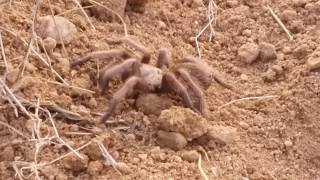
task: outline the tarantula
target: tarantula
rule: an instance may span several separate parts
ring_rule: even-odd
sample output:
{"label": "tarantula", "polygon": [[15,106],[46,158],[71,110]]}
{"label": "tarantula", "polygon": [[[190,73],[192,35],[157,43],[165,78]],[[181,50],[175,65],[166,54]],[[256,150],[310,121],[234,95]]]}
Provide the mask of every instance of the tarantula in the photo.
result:
{"label": "tarantula", "polygon": [[124,100],[140,93],[174,93],[182,98],[184,106],[189,108],[204,115],[206,110],[204,96],[204,91],[208,89],[214,79],[226,88],[233,89],[224,79],[220,74],[220,73],[201,60],[190,56],[185,57],[178,63],[172,66],[171,63],[171,54],[169,50],[165,48],[161,48],[159,51],[157,62],[155,66],[150,64],[151,52],[147,48],[127,37],[119,39],[118,43],[124,43],[142,53],[142,57],[138,58],[131,54],[127,50],[121,49],[114,49],[106,51],[98,51],[92,52],[83,57],[76,60],[70,65],[73,67],[82,64],[92,59],[99,59],[120,58],[126,60],[117,64],[112,63],[103,68],[99,73],[100,74],[99,82],[101,93],[102,95],[106,91],[109,81],[115,78],[120,78],[125,84],[117,90],[110,101],[107,112],[102,116],[101,121],[103,122],[107,120],[111,117],[120,101]]}

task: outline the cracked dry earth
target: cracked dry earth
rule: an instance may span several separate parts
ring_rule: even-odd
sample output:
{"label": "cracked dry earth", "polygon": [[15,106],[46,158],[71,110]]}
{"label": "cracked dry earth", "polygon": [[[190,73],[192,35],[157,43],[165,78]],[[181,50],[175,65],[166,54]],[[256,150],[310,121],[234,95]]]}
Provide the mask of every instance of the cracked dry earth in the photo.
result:
{"label": "cracked dry earth", "polygon": [[[38,119],[28,117],[26,112],[19,110],[18,117],[9,101],[10,97],[1,82],[0,117],[0,179],[50,179],[54,180],[81,179],[205,179],[198,165],[199,155],[202,159],[201,166],[208,179],[257,180],[320,180],[320,112],[319,44],[320,40],[320,0],[215,0],[217,11],[213,39],[209,41],[210,29],[206,30],[199,38],[202,59],[221,72],[238,91],[231,91],[214,82],[206,92],[206,101],[209,111],[206,120],[181,107],[179,99],[164,95],[159,96],[151,95],[140,97],[136,102],[132,99],[122,102],[106,127],[93,124],[107,108],[108,101],[121,83],[115,81],[106,95],[102,96],[97,93],[97,68],[108,64],[108,60],[94,61],[70,70],[69,65],[74,59],[96,50],[105,50],[124,46],[114,44],[109,41],[111,37],[124,35],[123,26],[114,14],[108,15],[94,4],[85,2],[80,2],[85,8],[92,27],[73,1],[63,0],[51,1],[51,9],[48,2],[43,0],[38,9],[38,16],[45,16],[53,14],[64,17],[73,24],[69,26],[70,32],[61,33],[68,42],[63,46],[51,38],[43,39],[48,55],[42,50],[40,40],[34,43],[27,57],[28,44],[32,36],[32,12],[35,2],[30,0],[16,0],[12,1],[0,1],[0,30],[8,69],[7,73],[3,53],[0,56],[0,74],[15,96],[34,103],[23,103],[29,113]],[[125,1],[119,1],[120,5],[113,8],[112,1],[99,1],[120,14],[126,23],[129,35],[133,36],[156,54],[159,48],[166,47],[172,50],[174,62],[189,54],[198,56],[194,37],[208,22],[207,9],[209,1],[193,0],[150,0],[141,6],[140,1],[128,1],[125,13]],[[268,7],[278,16],[293,36],[292,42],[272,16]],[[37,108],[38,99],[41,108],[49,109],[60,137],[65,143],[58,139],[46,110]],[[107,151],[117,164],[105,160],[99,145],[103,145]],[[25,62],[25,70],[22,76],[18,76],[20,65]],[[70,153],[70,147],[76,149],[83,146],[78,155]],[[61,77],[69,84],[79,88],[71,88],[61,83]],[[38,116],[34,116],[35,109],[39,109]],[[57,74],[50,70],[51,65]],[[38,137],[44,138],[41,142]],[[232,103],[227,103],[242,98]]]}

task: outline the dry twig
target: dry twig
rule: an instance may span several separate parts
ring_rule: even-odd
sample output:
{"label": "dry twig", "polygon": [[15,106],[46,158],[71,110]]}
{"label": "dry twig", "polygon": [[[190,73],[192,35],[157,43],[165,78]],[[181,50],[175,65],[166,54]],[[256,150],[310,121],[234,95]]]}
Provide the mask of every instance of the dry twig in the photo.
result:
{"label": "dry twig", "polygon": [[202,165],[202,157],[203,156],[199,155],[198,164],[198,169],[199,169],[201,174],[205,180],[209,180],[209,179],[204,170],[203,169],[201,163]]}
{"label": "dry twig", "polygon": [[5,52],[3,42],[1,32],[0,33],[0,43],[2,55],[2,57],[4,61],[6,69],[6,73],[10,72],[9,71],[8,61],[7,63]]}
{"label": "dry twig", "polygon": [[75,4],[79,7],[81,11],[84,15],[90,25],[95,32],[96,30],[96,28],[95,27],[90,20],[89,16],[87,14],[81,5],[78,0],[73,0]]}
{"label": "dry twig", "polygon": [[272,7],[267,6],[268,9],[271,14],[276,21],[285,32],[287,35],[290,41],[293,40],[293,37],[290,32],[282,22],[280,19],[274,12],[271,8]]}

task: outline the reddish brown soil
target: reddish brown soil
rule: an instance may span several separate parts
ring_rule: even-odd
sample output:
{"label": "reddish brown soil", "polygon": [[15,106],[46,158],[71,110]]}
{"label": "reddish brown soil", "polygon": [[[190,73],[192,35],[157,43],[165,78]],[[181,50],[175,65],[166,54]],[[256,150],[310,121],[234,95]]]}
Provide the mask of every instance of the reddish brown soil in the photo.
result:
{"label": "reddish brown soil", "polygon": [[[208,119],[210,125],[230,126],[236,128],[240,138],[233,143],[225,146],[210,144],[202,146],[210,159],[203,158],[202,166],[209,179],[270,180],[301,179],[310,180],[320,179],[320,96],[320,80],[318,71],[308,71],[305,63],[312,54],[318,51],[320,32],[319,23],[320,1],[312,0],[286,0],[282,1],[266,0],[220,0],[215,2],[219,7],[213,40],[209,42],[209,30],[199,38],[202,58],[222,72],[225,76],[236,88],[239,92],[233,92],[215,83],[206,91],[206,101],[210,111]],[[39,176],[45,179],[186,179],[202,179],[197,163],[183,160],[181,152],[159,147],[155,142],[156,129],[152,122],[157,118],[151,115],[147,116],[136,110],[131,100],[122,103],[113,119],[120,121],[106,127],[95,127],[90,121],[100,118],[95,114],[104,112],[115,88],[120,87],[115,84],[108,94],[104,96],[75,90],[52,83],[58,80],[54,75],[32,52],[24,76],[34,80],[23,79],[28,83],[15,93],[31,101],[54,102],[65,109],[80,113],[86,120],[74,121],[54,117],[56,125],[62,139],[75,148],[92,141],[91,145],[80,151],[84,158],[80,159],[74,155],[69,156],[46,166],[40,166]],[[188,54],[198,56],[193,38],[207,24],[206,6],[197,4],[198,0],[149,0],[143,13],[128,11],[125,18],[129,34],[134,36],[154,52],[153,64],[159,47],[171,48],[175,61]],[[90,16],[90,19],[97,31],[93,31],[80,11],[68,11],[63,0],[52,1],[53,11],[67,18],[76,25],[78,32],[75,40],[65,47],[70,61],[91,51],[107,49],[121,46],[108,43],[108,38],[123,35],[123,26],[117,22],[105,22]],[[11,8],[7,1],[0,2],[0,30],[7,60],[15,69],[24,59],[27,49],[18,38],[7,32],[3,28],[16,33],[28,42],[32,35],[31,30],[33,1],[12,1]],[[20,161],[34,163],[35,141],[29,141],[0,124],[0,179],[18,179],[12,166]],[[93,62],[72,70],[65,70],[58,60],[54,60],[54,66],[67,82],[97,92],[96,81],[97,65]],[[269,61],[258,61],[248,64],[240,61],[237,55],[238,49],[248,42],[258,43],[267,42],[275,46],[278,59]],[[0,121],[9,124],[27,136],[31,136],[30,121],[22,112],[16,118],[13,109],[8,102],[0,99]],[[46,144],[40,150],[37,161],[41,163],[49,162],[69,152],[69,149],[58,144]],[[92,140],[97,136],[101,139],[113,158],[120,163],[119,168],[123,173],[121,177],[101,156],[100,150]],[[289,41],[287,36],[268,11],[267,4],[271,7],[293,34],[295,40]],[[277,97],[254,100],[244,100],[219,108],[230,101],[246,97],[271,96]],[[266,79],[266,73],[275,65],[284,69],[275,77]],[[53,135],[51,122],[47,120],[42,123],[43,138],[48,132]],[[39,11],[39,15],[50,15],[50,8],[45,0]],[[196,142],[190,142],[184,150],[197,150],[201,149]],[[3,58],[0,59],[1,77],[5,72]],[[63,48],[59,46],[53,51],[63,54]],[[32,172],[28,169],[23,172],[26,177]],[[91,128],[104,132],[98,134],[95,130],[87,131]],[[35,179],[33,174],[25,179]],[[107,63],[99,62],[100,68]],[[32,165],[19,165],[19,168]],[[30,112],[35,113],[31,107]]]}

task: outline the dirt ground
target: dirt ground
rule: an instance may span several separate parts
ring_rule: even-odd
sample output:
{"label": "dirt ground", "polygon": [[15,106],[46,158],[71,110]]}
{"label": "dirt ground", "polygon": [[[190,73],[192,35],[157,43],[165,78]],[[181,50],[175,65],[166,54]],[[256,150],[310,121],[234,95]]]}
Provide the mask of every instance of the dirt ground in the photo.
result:
{"label": "dirt ground", "polygon": [[[35,2],[30,0],[0,1],[0,29],[5,57],[9,67],[7,74],[3,54],[1,53],[0,74],[17,97],[25,99],[33,103],[23,103],[26,111],[20,110],[16,118],[14,107],[8,100],[11,95],[2,93],[0,103],[0,179],[54,179],[58,180],[75,179],[204,179],[199,167],[197,158],[186,159],[184,154],[191,154],[195,151],[202,155],[201,166],[208,179],[267,180],[313,180],[320,179],[320,97],[320,79],[317,71],[320,36],[320,0],[215,0],[216,12],[213,38],[210,42],[210,27],[199,37],[201,57],[211,66],[216,68],[235,87],[236,91],[229,90],[216,83],[212,84],[205,94],[209,113],[207,119],[209,126],[235,127],[238,139],[224,145],[213,143],[202,144],[196,141],[191,141],[181,150],[176,151],[158,145],[156,141],[157,126],[152,122],[157,121],[157,116],[145,114],[134,107],[134,100],[123,101],[106,127],[93,124],[107,108],[108,102],[120,84],[115,81],[109,92],[102,96],[98,93],[97,82],[97,67],[102,68],[107,62],[91,62],[79,67],[70,69],[69,65],[74,59],[96,50],[106,50],[123,46],[109,42],[110,38],[124,35],[123,25],[116,16],[105,20],[102,15],[86,11],[95,31],[73,1],[63,0],[51,1],[51,7],[46,0],[39,6],[38,15],[42,16],[54,14],[63,16],[75,24],[77,30],[72,41],[64,46],[58,45],[49,56],[53,67],[68,84],[88,90],[71,88],[62,83],[53,71],[41,61],[40,55],[46,62],[48,58],[44,52],[36,49],[36,43],[28,50],[28,44],[32,38],[33,10]],[[150,0],[142,7],[128,8],[123,15],[129,36],[133,36],[153,51],[152,64],[156,60],[158,49],[162,47],[169,48],[172,52],[174,62],[187,55],[199,56],[194,38],[208,23],[208,1],[194,0]],[[103,157],[98,145],[100,141],[118,164],[116,168]],[[272,16],[268,7],[278,16],[293,36],[292,41]],[[59,135],[55,134],[53,126],[45,111],[37,106],[37,101],[42,108],[49,108]],[[51,107],[53,102],[59,107],[78,114],[74,116]],[[27,62],[23,75],[17,78],[17,73],[23,62]],[[81,148],[78,152],[82,159],[70,151],[66,144],[74,149]],[[260,58],[249,59],[254,56],[256,46],[260,48]],[[230,101],[248,97],[228,105]],[[241,52],[245,54],[241,59]]]}

